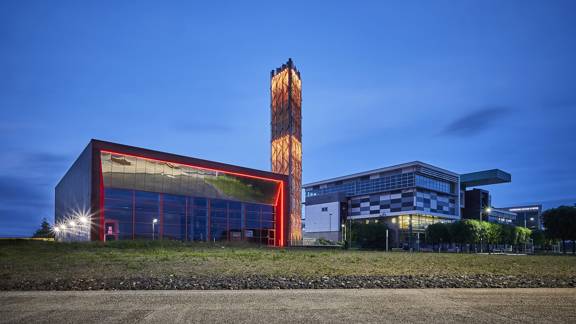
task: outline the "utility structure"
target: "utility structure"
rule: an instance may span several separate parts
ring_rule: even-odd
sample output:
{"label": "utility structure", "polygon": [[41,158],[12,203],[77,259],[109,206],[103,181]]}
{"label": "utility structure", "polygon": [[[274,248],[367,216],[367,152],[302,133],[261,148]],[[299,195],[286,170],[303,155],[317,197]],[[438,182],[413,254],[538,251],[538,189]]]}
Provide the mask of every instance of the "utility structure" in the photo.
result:
{"label": "utility structure", "polygon": [[270,91],[271,95],[271,166],[272,172],[288,175],[289,179],[289,190],[290,212],[289,222],[290,230],[290,244],[295,244],[302,239],[301,215],[302,169],[302,159],[301,104],[302,100],[301,93],[301,82],[300,73],[294,65],[292,59],[288,59],[287,63],[276,69],[271,71]]}

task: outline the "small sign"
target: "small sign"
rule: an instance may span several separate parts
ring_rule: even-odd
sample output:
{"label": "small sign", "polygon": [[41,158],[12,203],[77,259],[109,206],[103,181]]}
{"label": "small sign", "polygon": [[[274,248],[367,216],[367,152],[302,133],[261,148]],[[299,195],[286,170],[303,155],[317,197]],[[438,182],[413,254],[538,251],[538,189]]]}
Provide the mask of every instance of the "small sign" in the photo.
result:
{"label": "small sign", "polygon": [[246,230],[245,232],[245,236],[248,238],[252,238],[253,236],[253,230]]}

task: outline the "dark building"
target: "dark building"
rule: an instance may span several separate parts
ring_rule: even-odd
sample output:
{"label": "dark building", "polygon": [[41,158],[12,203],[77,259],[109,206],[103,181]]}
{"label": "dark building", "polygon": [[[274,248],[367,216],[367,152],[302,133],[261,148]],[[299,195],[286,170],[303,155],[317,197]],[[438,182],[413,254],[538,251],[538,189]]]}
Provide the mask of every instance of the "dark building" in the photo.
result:
{"label": "dark building", "polygon": [[487,221],[487,215],[490,210],[491,206],[491,199],[490,194],[487,190],[479,189],[472,189],[464,192],[465,200],[465,208],[463,208],[462,218],[467,219],[472,219],[483,220]]}
{"label": "dark building", "polygon": [[194,241],[246,241],[273,246],[285,246],[289,231],[288,176],[280,174],[107,142],[92,140],[84,150],[56,187],[55,231],[59,240],[100,240],[164,239]]}
{"label": "dark building", "polygon": [[471,173],[461,174],[460,178],[462,209],[461,214],[463,219],[473,219],[506,224],[510,224],[516,220],[516,214],[507,210],[494,208],[491,203],[491,196],[489,191],[476,188],[468,190],[467,188],[511,182],[511,174],[498,169],[490,169]]}

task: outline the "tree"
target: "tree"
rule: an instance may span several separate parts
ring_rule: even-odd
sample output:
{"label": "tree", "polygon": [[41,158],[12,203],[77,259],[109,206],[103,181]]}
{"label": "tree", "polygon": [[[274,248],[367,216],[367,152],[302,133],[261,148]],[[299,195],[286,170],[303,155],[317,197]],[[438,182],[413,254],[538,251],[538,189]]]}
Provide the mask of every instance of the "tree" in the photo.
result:
{"label": "tree", "polygon": [[533,244],[540,247],[541,248],[545,248],[548,242],[547,238],[543,230],[535,230],[533,231],[532,232],[531,237],[533,241]]}
{"label": "tree", "polygon": [[389,228],[383,223],[372,223],[368,224],[362,223],[352,223],[352,234],[354,238],[357,243],[361,248],[370,249],[385,249],[386,245],[386,230]]}
{"label": "tree", "polygon": [[433,244],[450,243],[452,240],[450,230],[449,228],[450,224],[442,223],[436,223],[428,226],[426,230],[426,238],[428,242]]}
{"label": "tree", "polygon": [[513,245],[515,244],[515,226],[511,225],[502,225],[500,235],[500,241],[502,244]]}
{"label": "tree", "polygon": [[493,246],[501,243],[503,241],[501,240],[502,236],[503,226],[500,224],[485,222],[483,222],[484,227],[485,227],[487,243],[489,244],[489,252],[491,252]]}
{"label": "tree", "polygon": [[566,252],[565,240],[572,240],[573,253],[576,253],[576,247],[574,243],[576,239],[576,207],[561,206],[559,207],[548,210],[543,213],[544,226],[545,226],[547,234],[551,238],[562,240],[562,247],[565,254]]}
{"label": "tree", "polygon": [[46,218],[43,218],[40,228],[33,234],[34,239],[35,238],[53,238],[54,236],[53,231],[52,233],[51,227]]}
{"label": "tree", "polygon": [[526,244],[529,240],[531,236],[532,231],[530,229],[523,227],[516,226],[515,229],[515,244],[519,245]]}

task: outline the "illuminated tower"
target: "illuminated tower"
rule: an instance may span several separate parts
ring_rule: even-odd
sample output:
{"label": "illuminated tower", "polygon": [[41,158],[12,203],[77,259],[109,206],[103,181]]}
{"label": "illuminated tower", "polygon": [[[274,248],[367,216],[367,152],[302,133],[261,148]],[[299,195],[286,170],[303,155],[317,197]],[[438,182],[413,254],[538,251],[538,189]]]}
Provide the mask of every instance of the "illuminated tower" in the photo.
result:
{"label": "illuminated tower", "polygon": [[301,113],[301,83],[300,74],[294,65],[290,58],[287,63],[271,72],[271,163],[273,172],[289,175],[290,201],[290,237],[291,243],[302,240],[301,221],[301,196],[302,174]]}

